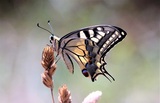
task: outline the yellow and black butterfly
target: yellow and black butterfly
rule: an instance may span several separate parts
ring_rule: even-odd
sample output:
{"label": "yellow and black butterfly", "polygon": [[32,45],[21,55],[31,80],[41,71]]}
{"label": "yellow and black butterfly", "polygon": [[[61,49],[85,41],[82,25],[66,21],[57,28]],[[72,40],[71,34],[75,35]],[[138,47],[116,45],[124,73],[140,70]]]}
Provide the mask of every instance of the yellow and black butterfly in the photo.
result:
{"label": "yellow and black butterfly", "polygon": [[[77,62],[80,67],[81,71],[82,69],[82,74],[86,77],[90,77],[93,82],[95,81],[97,76],[99,75],[103,75],[110,81],[111,81],[109,77],[111,77],[114,81],[115,79],[106,71],[105,66],[107,64],[104,59],[107,52],[114,46],[119,42],[124,39],[127,34],[124,30],[118,27],[109,25],[94,25],[96,26],[91,26],[87,27],[71,32],[67,34],[61,38],[59,38],[52,33],[52,34],[50,37],[50,41],[54,48],[54,49],[57,53],[57,55],[61,55],[67,67],[72,74],[74,71],[74,65],[72,59],[73,59]],[[45,29],[43,28],[38,25],[40,28]]]}

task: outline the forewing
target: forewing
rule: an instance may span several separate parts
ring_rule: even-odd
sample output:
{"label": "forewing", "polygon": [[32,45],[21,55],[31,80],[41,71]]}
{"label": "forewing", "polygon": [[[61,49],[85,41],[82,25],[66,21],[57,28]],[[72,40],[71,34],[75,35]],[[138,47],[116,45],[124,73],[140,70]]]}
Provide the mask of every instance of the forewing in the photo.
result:
{"label": "forewing", "polygon": [[96,52],[99,54],[105,55],[113,46],[122,40],[123,40],[126,35],[126,32],[122,29],[118,27],[114,26],[106,25],[95,25],[97,26],[92,26],[80,29],[67,34],[68,35],[63,36],[60,40],[60,42],[67,38],[81,38],[90,40],[94,42],[99,48],[100,49]]}

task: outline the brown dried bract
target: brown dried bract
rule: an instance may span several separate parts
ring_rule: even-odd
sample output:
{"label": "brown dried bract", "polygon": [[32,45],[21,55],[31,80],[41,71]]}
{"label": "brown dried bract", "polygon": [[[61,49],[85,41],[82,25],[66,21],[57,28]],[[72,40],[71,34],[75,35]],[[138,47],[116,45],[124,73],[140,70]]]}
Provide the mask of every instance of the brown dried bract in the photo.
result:
{"label": "brown dried bract", "polygon": [[54,60],[54,50],[52,46],[48,45],[44,48],[44,49],[42,53],[42,57],[41,64],[45,70],[44,73],[41,74],[42,78],[42,80],[44,84],[45,85],[50,88],[52,88],[53,87],[52,76],[54,73],[56,69],[56,66]]}
{"label": "brown dried bract", "polygon": [[49,88],[53,88],[53,86],[52,77],[49,76],[47,71],[45,71],[45,72],[41,74],[43,84]]}
{"label": "brown dried bract", "polygon": [[71,103],[71,94],[69,90],[68,90],[66,85],[63,85],[63,86],[59,88],[59,96],[58,97],[59,103]]}
{"label": "brown dried bract", "polygon": [[53,63],[54,61],[54,51],[52,46],[48,45],[43,49],[42,55],[42,59],[41,63],[45,70],[48,70]]}

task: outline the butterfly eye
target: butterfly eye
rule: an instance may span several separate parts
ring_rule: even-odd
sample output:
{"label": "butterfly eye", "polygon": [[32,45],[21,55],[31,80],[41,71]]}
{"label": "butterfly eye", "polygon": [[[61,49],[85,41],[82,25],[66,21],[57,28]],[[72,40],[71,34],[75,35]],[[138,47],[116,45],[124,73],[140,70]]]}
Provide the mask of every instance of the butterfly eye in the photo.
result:
{"label": "butterfly eye", "polygon": [[87,69],[83,69],[82,72],[82,73],[85,77],[89,77],[89,73],[88,73]]}
{"label": "butterfly eye", "polygon": [[53,40],[54,38],[52,34],[50,37],[50,40]]}
{"label": "butterfly eye", "polygon": [[49,39],[50,39],[50,43],[52,44],[52,42],[54,39],[53,35],[51,35]]}

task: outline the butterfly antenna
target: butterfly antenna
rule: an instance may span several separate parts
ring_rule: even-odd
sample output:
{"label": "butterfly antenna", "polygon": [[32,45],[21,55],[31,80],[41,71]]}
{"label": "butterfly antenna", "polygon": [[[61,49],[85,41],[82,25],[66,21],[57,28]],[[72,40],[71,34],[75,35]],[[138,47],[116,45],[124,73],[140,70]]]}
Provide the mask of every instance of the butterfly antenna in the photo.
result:
{"label": "butterfly antenna", "polygon": [[52,34],[53,35],[55,39],[60,40],[60,38],[59,38],[53,34],[54,32],[50,22],[50,20],[48,20],[48,24],[51,30]]}
{"label": "butterfly antenna", "polygon": [[51,25],[50,20],[48,20],[48,24],[51,30],[52,34],[54,33],[53,28]]}
{"label": "butterfly antenna", "polygon": [[53,33],[46,29],[40,26],[38,22],[37,24],[37,28],[38,27],[48,32],[53,35]]}

